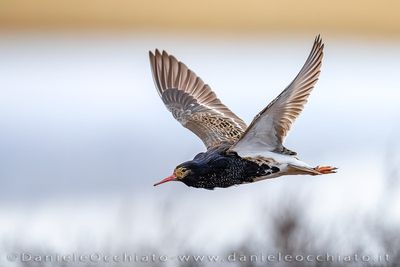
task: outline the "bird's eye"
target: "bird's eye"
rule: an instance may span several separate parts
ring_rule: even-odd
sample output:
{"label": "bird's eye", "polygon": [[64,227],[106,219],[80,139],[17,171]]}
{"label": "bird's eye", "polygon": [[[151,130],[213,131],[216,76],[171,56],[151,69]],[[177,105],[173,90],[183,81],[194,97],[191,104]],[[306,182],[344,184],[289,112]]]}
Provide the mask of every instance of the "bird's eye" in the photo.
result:
{"label": "bird's eye", "polygon": [[176,175],[178,179],[185,177],[188,172],[188,171],[189,170],[184,167],[180,167],[176,169],[175,174]]}

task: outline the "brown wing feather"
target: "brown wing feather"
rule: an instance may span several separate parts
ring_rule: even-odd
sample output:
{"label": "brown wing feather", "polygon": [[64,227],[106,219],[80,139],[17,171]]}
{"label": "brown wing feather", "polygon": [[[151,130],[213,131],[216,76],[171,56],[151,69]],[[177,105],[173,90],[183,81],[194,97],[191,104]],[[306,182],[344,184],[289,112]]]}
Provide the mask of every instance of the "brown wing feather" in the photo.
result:
{"label": "brown wing feather", "polygon": [[159,94],[166,106],[177,120],[184,126],[196,134],[208,148],[225,143],[233,143],[237,141],[246,128],[246,124],[224,105],[220,101],[210,87],[203,82],[199,77],[184,64],[171,55],[168,55],[164,50],[161,54],[157,49],[155,53],[149,52],[151,67],[156,87]]}
{"label": "brown wing feather", "polygon": [[296,77],[287,88],[256,116],[241,138],[231,149],[238,152],[240,151],[253,152],[260,150],[266,150],[288,154],[295,154],[295,153],[283,147],[282,142],[290,129],[292,124],[302,111],[313,88],[318,79],[323,56],[323,44],[319,34],[315,40],[311,51],[304,65]]}

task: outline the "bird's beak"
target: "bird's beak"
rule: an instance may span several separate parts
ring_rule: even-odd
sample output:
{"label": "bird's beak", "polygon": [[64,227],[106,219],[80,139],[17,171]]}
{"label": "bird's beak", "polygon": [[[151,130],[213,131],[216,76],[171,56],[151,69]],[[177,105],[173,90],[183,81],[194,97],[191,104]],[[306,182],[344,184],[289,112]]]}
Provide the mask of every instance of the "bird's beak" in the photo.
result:
{"label": "bird's beak", "polygon": [[165,178],[159,182],[154,184],[154,186],[157,186],[164,183],[172,181],[176,181],[177,179],[177,177],[173,174]]}

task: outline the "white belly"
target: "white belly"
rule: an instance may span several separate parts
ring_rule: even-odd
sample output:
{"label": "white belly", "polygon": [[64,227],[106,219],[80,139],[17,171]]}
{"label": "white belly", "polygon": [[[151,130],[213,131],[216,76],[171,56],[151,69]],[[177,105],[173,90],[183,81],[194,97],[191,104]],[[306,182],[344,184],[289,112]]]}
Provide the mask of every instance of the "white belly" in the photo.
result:
{"label": "white belly", "polygon": [[295,157],[294,156],[277,153],[269,151],[264,151],[262,152],[248,152],[242,153],[244,152],[237,153],[242,157],[262,157],[272,159],[278,163],[281,164],[290,164],[292,165],[310,168],[312,167]]}

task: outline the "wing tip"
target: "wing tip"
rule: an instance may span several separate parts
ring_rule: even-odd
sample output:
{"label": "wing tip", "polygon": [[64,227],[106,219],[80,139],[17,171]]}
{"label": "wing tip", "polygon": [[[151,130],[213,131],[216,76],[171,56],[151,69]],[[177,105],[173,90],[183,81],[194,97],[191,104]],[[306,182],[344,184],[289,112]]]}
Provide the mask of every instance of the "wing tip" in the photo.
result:
{"label": "wing tip", "polygon": [[325,44],[323,43],[322,39],[321,34],[318,34],[315,38],[314,43],[315,49],[318,50],[323,50]]}
{"label": "wing tip", "polygon": [[149,50],[149,55],[150,59],[152,59],[156,61],[160,60],[161,62],[165,62],[169,60],[171,60],[178,61],[176,62],[183,64],[177,60],[173,55],[167,54],[169,53],[165,50],[160,50],[156,48],[154,51],[154,52],[151,50]]}
{"label": "wing tip", "polygon": [[161,54],[159,49],[157,48],[155,48],[153,52],[153,50],[149,50],[149,55],[154,55],[152,56],[160,55]]}

